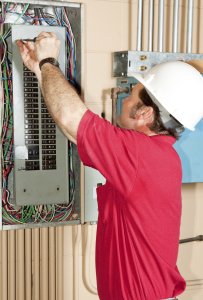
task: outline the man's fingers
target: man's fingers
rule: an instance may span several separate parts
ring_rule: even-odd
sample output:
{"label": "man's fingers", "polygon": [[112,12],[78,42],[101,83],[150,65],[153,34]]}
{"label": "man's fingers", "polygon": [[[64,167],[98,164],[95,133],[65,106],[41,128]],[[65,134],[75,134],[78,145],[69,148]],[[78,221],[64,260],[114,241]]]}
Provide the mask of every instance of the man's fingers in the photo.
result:
{"label": "man's fingers", "polygon": [[34,43],[31,41],[26,42],[28,43],[24,43],[20,40],[16,41],[16,42],[19,48],[22,59],[25,65],[26,64],[30,64],[33,60],[32,65],[34,62],[35,66],[34,66],[36,69],[36,63],[47,57],[53,57],[57,59],[59,54],[60,42],[60,41],[55,33],[42,31],[36,38],[36,42]]}
{"label": "man's fingers", "polygon": [[29,48],[28,50],[26,46],[22,41],[18,40],[16,42],[17,46],[18,44],[19,49],[22,59],[26,56],[27,56],[27,55],[29,51]]}
{"label": "man's fingers", "polygon": [[25,44],[28,49],[34,51],[34,43],[32,41],[28,41],[27,44]]}
{"label": "man's fingers", "polygon": [[51,36],[56,38],[57,39],[58,39],[57,35],[53,32],[50,32],[50,34]]}
{"label": "man's fingers", "polygon": [[16,40],[16,43],[18,46],[21,53],[24,49],[23,45],[25,44],[20,40]]}
{"label": "man's fingers", "polygon": [[17,45],[19,46],[23,44],[24,43],[20,40],[16,40]]}
{"label": "man's fingers", "polygon": [[50,37],[50,33],[48,32],[42,31],[36,38],[37,42],[38,41],[41,39],[48,37]]}
{"label": "man's fingers", "polygon": [[22,59],[25,64],[26,64],[26,63],[30,58],[30,53],[29,55],[30,49],[29,50],[28,45],[19,40],[17,40],[16,43],[18,45],[21,56]]}
{"label": "man's fingers", "polygon": [[44,38],[53,38],[58,39],[57,35],[53,32],[47,32],[43,31],[37,36],[36,41],[38,41]]}

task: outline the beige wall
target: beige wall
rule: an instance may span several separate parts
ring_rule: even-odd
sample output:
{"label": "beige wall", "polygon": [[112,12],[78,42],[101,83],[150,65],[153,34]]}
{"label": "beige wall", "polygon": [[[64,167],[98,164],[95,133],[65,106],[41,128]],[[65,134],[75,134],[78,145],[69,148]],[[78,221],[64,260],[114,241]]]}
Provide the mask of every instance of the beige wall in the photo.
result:
{"label": "beige wall", "polygon": [[[89,109],[100,115],[104,111],[108,120],[111,118],[111,110],[110,89],[116,85],[116,79],[112,77],[112,64],[113,60],[112,55],[113,51],[130,50],[136,50],[137,28],[137,11],[138,1],[134,0],[108,0],[104,1],[96,0],[84,0],[84,90],[85,102]],[[180,238],[185,238],[203,234],[203,218],[201,217],[203,213],[203,183],[198,183],[194,184],[183,184],[182,188],[183,204],[183,209],[181,230],[181,234]],[[179,253],[178,266],[183,277],[187,280],[203,279],[203,243],[199,242],[194,242],[189,244],[181,245]],[[72,260],[72,228],[67,226],[64,230],[64,300],[68,300],[73,299],[72,286],[73,281]],[[203,0],[195,1],[194,2],[193,53],[203,53],[203,21]],[[165,0],[165,9],[164,52],[172,52],[172,44],[173,0]],[[180,0],[179,18],[180,22],[179,31],[179,52],[186,52],[187,6],[187,0]],[[98,299],[98,296],[89,293],[84,286],[82,275],[82,260],[84,257],[84,234],[83,232],[80,254],[80,300]],[[180,295],[180,300],[199,300],[203,299],[203,285],[196,285],[192,286],[188,286],[184,294]],[[148,51],[148,7],[149,1],[143,0],[144,5],[143,20],[143,33],[142,50]],[[157,51],[158,31],[158,0],[155,0],[154,25],[154,42],[153,51]],[[93,240],[91,256],[91,280],[95,286],[96,278],[94,269],[95,249],[95,238]],[[95,237],[96,237],[96,226],[94,226]]]}

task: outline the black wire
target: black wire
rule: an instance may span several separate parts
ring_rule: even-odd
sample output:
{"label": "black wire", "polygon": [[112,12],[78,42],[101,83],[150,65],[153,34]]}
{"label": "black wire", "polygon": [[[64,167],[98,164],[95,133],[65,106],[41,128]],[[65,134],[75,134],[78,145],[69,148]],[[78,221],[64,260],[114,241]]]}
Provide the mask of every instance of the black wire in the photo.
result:
{"label": "black wire", "polygon": [[70,51],[68,52],[67,61],[67,67],[70,68]]}
{"label": "black wire", "polygon": [[40,12],[42,16],[42,17],[46,23],[50,26],[54,26],[54,24],[50,24],[46,19],[42,8],[39,8]]}
{"label": "black wire", "polygon": [[37,16],[37,10],[38,9],[34,8],[34,13],[36,19]]}
{"label": "black wire", "polygon": [[63,25],[63,14],[61,9],[61,21]]}
{"label": "black wire", "polygon": [[38,7],[36,10],[39,21],[39,24],[42,25],[42,20],[40,18],[40,11]]}

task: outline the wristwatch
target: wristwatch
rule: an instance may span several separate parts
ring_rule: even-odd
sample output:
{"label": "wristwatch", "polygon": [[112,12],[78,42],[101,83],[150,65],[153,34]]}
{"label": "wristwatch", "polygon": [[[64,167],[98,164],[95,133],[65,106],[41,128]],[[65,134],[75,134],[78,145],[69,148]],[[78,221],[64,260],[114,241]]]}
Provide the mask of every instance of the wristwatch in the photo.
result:
{"label": "wristwatch", "polygon": [[49,57],[48,58],[42,59],[39,64],[40,71],[42,66],[42,65],[46,63],[49,63],[57,67],[59,67],[59,63],[55,58]]}

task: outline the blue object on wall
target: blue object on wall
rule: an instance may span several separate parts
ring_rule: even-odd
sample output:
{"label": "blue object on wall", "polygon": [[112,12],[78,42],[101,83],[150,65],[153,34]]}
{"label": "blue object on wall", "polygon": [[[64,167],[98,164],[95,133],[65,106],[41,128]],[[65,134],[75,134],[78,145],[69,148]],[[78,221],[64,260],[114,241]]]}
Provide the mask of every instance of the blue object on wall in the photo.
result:
{"label": "blue object on wall", "polygon": [[[181,137],[174,145],[175,149],[179,155],[181,160],[183,173],[183,178],[182,183],[203,182],[203,120],[202,118],[195,128],[195,131],[191,131],[187,129],[182,133]],[[122,78],[117,79],[117,85],[123,87],[128,87],[130,91],[132,87],[136,85],[138,81],[132,77]],[[130,94],[123,93],[118,95],[117,104],[117,115],[120,115],[122,107],[122,100]],[[192,106],[192,99],[191,104]]]}

